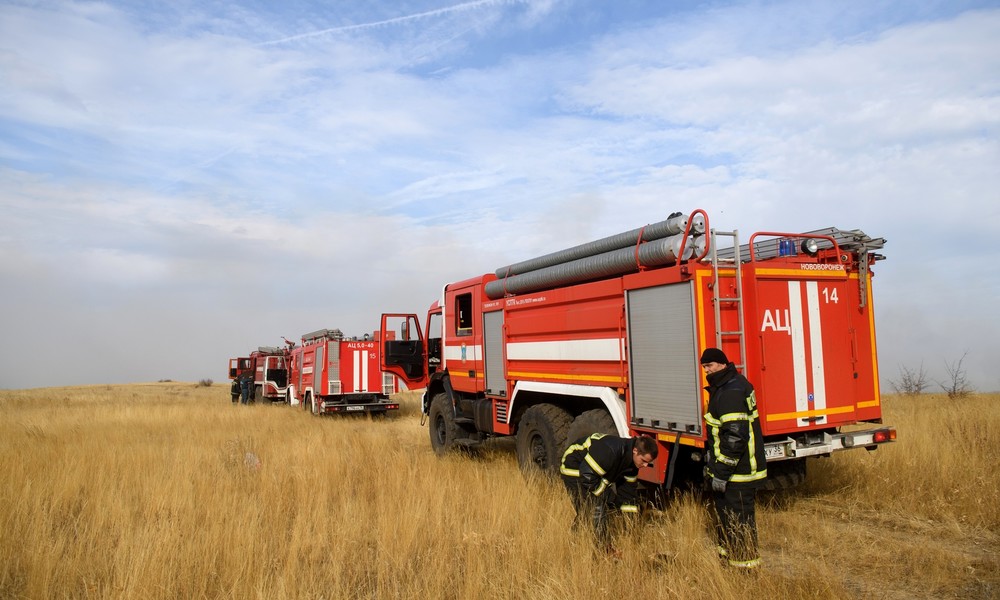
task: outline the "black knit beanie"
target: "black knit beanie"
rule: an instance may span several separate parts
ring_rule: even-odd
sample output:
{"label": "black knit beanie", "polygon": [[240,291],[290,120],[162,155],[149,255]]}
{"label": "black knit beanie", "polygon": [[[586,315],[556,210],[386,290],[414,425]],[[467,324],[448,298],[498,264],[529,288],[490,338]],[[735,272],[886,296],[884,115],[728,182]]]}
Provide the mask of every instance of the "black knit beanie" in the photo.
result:
{"label": "black knit beanie", "polygon": [[701,356],[700,363],[704,364],[712,362],[724,365],[728,364],[728,359],[722,350],[712,347],[705,350]]}

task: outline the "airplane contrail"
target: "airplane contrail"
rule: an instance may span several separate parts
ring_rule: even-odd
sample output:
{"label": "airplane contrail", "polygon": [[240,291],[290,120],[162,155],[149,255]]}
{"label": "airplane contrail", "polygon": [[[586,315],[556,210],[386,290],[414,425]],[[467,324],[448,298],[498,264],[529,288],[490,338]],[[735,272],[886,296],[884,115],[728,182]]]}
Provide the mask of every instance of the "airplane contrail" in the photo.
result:
{"label": "airplane contrail", "polygon": [[482,6],[502,4],[517,4],[524,3],[524,0],[474,0],[451,6],[374,22],[343,26],[290,36],[283,38],[258,43],[254,46],[274,45],[334,33],[366,29],[380,26],[393,24],[465,10],[471,10]]}

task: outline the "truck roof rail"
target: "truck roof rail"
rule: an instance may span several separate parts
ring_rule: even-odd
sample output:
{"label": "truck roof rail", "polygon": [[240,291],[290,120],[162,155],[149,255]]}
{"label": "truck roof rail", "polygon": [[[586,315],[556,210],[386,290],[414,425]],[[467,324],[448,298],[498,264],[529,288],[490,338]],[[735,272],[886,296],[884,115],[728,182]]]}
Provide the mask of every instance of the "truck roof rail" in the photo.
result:
{"label": "truck roof rail", "polygon": [[[846,250],[867,252],[883,248],[886,242],[885,238],[872,238],[859,229],[842,231],[834,226],[800,233],[801,238],[817,236],[818,247],[823,249],[832,247],[831,241],[818,236],[826,236],[834,239],[840,247]],[[779,250],[780,238],[772,238],[761,241],[754,241],[754,254],[756,258],[761,259],[771,258],[779,256]],[[717,256],[721,259],[734,260],[734,249],[730,247],[717,249]],[[749,243],[741,245],[740,253],[744,261],[749,260],[750,254]],[[885,258],[876,254],[876,259]]]}

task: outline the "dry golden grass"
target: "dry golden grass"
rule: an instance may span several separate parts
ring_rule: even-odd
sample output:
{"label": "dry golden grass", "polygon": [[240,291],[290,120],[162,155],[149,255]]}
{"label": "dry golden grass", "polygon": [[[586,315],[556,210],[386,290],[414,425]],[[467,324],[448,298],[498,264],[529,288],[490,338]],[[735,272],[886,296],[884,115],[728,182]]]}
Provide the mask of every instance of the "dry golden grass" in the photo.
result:
{"label": "dry golden grass", "polygon": [[734,574],[719,566],[707,533],[708,511],[699,497],[689,494],[678,497],[666,511],[648,511],[639,526],[620,537],[621,561],[594,551],[585,534],[570,534],[571,508],[559,484],[522,478],[508,443],[498,443],[474,456],[435,457],[419,422],[418,395],[403,393],[401,413],[384,419],[316,417],[286,406],[232,406],[226,385],[162,384],[0,391],[0,598],[451,598],[556,599],[590,597],[623,598],[987,598],[1000,596],[1000,518],[996,464],[1000,461],[1000,395],[980,395],[954,402],[943,396],[886,398],[886,421],[899,427],[900,442],[871,454],[859,450],[811,463],[808,483],[794,492],[763,498],[758,512],[764,568],[753,575]]}

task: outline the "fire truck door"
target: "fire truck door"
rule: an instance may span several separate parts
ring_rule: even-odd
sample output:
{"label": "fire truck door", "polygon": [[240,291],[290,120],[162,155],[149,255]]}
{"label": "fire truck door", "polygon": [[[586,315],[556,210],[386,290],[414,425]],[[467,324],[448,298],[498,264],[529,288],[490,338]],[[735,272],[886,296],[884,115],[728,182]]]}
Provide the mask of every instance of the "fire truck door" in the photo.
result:
{"label": "fire truck door", "polygon": [[383,313],[381,319],[380,337],[382,348],[379,354],[381,370],[395,375],[403,380],[411,390],[427,386],[428,370],[424,342],[416,315],[406,314]]}
{"label": "fire truck door", "polygon": [[486,394],[505,396],[506,392],[506,383],[504,370],[502,330],[504,321],[504,313],[502,310],[483,313],[484,330],[483,341],[484,352],[485,390]]}
{"label": "fire truck door", "polygon": [[297,370],[298,379],[296,383],[296,394],[300,396],[302,395],[303,385],[304,385],[303,374],[303,366],[304,352],[298,352],[296,359]]}
{"label": "fire truck door", "polygon": [[322,345],[318,345],[316,349],[313,372],[313,380],[312,385],[314,394],[323,394],[324,387],[322,385],[322,380],[324,368],[324,351]]}
{"label": "fire truck door", "polygon": [[365,348],[351,350],[353,381],[353,392],[366,392],[370,391],[368,386],[369,380],[369,353]]}
{"label": "fire truck door", "polygon": [[341,365],[341,342],[336,340],[327,341],[327,363],[323,371],[322,376],[326,378],[326,385],[324,388],[329,395],[345,393]]}
{"label": "fire truck door", "polygon": [[626,291],[626,305],[629,373],[631,385],[631,414],[637,425],[698,435],[702,428],[700,373],[696,346],[693,283],[686,282]]}
{"label": "fire truck door", "polygon": [[840,275],[813,280],[802,277],[785,277],[761,278],[757,290],[758,311],[755,323],[748,326],[752,330],[755,324],[763,353],[760,383],[765,431],[791,431],[806,427],[837,425],[853,421],[855,417],[855,392],[854,384],[859,366],[852,343],[851,311],[856,304],[850,301],[857,295],[850,279]]}

